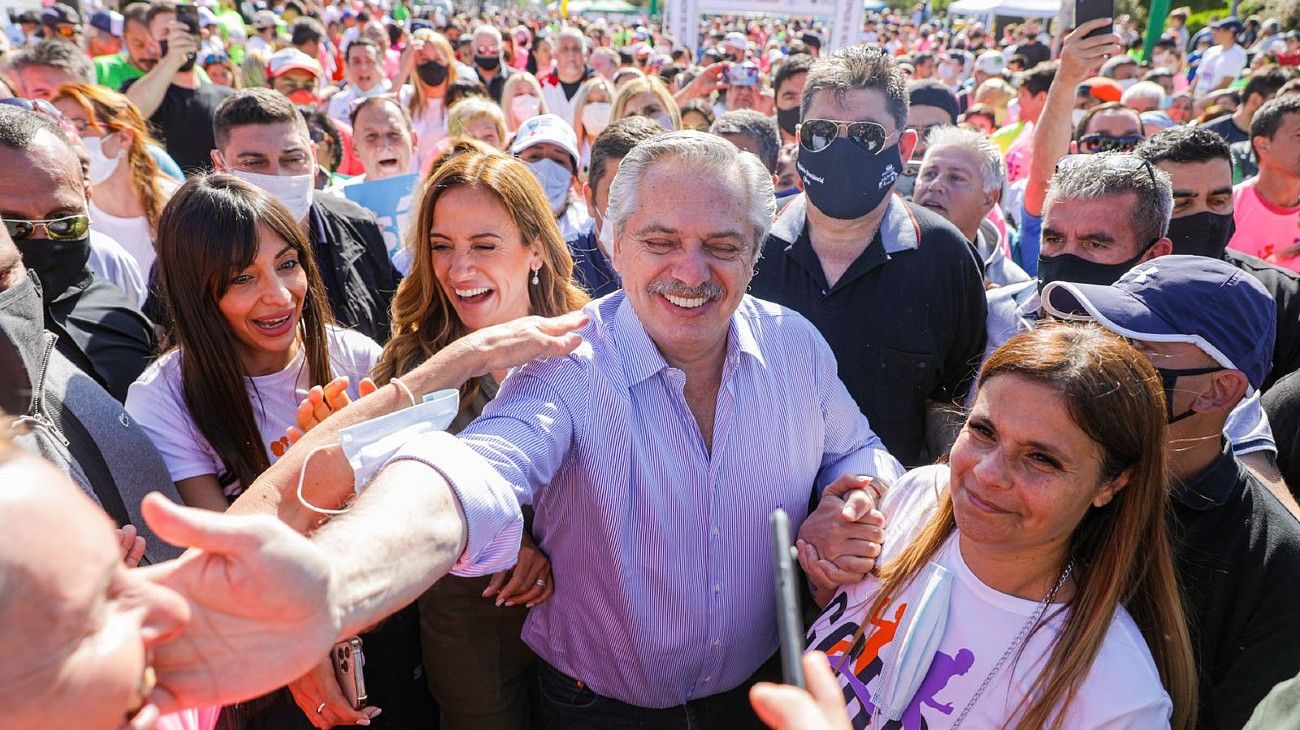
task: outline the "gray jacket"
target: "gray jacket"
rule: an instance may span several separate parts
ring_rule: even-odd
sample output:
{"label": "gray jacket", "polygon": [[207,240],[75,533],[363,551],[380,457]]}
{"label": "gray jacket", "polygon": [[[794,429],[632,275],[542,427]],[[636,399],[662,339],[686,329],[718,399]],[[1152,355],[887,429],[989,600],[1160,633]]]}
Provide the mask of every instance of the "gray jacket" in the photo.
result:
{"label": "gray jacket", "polygon": [[162,460],[148,437],[112,396],[55,349],[56,335],[44,330],[40,292],[32,276],[0,293],[0,400],[0,409],[17,416],[14,438],[19,447],[44,457],[63,471],[117,522],[134,524],[146,541],[145,562],[154,563],[179,556],[180,550],[164,542],[149,530],[140,513],[141,500],[148,492],[158,491],[175,502],[181,501]]}

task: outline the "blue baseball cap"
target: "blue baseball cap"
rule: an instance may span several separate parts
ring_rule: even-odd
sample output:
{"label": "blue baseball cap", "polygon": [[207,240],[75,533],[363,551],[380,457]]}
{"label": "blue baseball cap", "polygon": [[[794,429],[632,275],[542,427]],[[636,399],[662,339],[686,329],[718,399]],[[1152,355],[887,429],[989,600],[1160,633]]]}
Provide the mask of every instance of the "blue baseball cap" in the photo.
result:
{"label": "blue baseball cap", "polygon": [[1268,292],[1255,278],[1224,261],[1202,256],[1173,255],[1154,258],[1133,268],[1111,286],[1082,284],[1059,281],[1049,283],[1042,291],[1043,308],[1058,319],[1094,321],[1111,331],[1134,340],[1152,342],[1182,342],[1196,345],[1223,367],[1243,372],[1257,391],[1269,373],[1276,332],[1276,304]]}

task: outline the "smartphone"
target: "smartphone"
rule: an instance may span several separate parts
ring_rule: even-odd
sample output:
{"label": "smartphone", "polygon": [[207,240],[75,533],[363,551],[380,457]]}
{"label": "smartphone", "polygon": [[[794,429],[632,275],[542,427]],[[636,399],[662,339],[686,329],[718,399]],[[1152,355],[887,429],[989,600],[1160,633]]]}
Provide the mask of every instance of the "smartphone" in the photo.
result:
{"label": "smartphone", "polygon": [[806,682],[802,666],[803,638],[801,615],[794,564],[795,556],[788,516],[783,509],[777,508],[770,515],[771,536],[774,559],[774,579],[780,648],[784,683],[806,689]]}
{"label": "smartphone", "polygon": [[196,37],[200,37],[200,23],[198,11],[198,7],[195,5],[182,4],[176,6],[177,20],[185,24],[191,34]]}
{"label": "smartphone", "polygon": [[365,707],[367,702],[367,694],[363,670],[365,661],[362,646],[362,640],[358,637],[352,637],[336,644],[331,653],[336,679],[344,696],[355,711]]}
{"label": "smartphone", "polygon": [[[1114,18],[1114,0],[1075,0],[1075,28],[1089,21],[1104,18]],[[1106,34],[1112,32],[1111,28],[1103,26],[1088,33],[1086,37],[1092,37]]]}
{"label": "smartphone", "polygon": [[745,64],[734,64],[729,67],[729,84],[737,86],[755,86],[758,82],[758,70],[757,66]]}

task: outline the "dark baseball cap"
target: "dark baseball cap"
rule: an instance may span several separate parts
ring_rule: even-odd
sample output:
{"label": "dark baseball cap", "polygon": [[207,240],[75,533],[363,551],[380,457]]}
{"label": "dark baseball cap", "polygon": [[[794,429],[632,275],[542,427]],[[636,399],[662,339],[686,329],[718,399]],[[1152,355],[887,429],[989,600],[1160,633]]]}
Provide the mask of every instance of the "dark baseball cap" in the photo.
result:
{"label": "dark baseball cap", "polygon": [[1256,390],[1269,374],[1276,333],[1276,303],[1256,279],[1225,261],[1202,256],[1169,255],[1156,258],[1135,266],[1114,284],[1106,286],[1058,281],[1049,283],[1041,292],[1044,310],[1063,320],[1090,320],[1115,333],[1134,340],[1152,342],[1182,342],[1196,345],[1223,367],[1243,372]]}
{"label": "dark baseball cap", "polygon": [[69,24],[77,26],[81,26],[81,20],[80,16],[76,10],[65,5],[55,4],[42,10],[41,20],[43,24],[52,27],[62,24]]}

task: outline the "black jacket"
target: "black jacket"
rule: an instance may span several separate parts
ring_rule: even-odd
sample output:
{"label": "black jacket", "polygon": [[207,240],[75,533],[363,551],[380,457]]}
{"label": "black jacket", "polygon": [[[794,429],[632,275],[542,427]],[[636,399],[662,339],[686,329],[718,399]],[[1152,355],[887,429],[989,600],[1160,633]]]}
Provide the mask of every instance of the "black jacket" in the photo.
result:
{"label": "black jacket", "polygon": [[58,336],[57,348],[65,357],[90,376],[120,402],[124,402],[129,387],[148,365],[157,344],[155,332],[151,323],[135,304],[115,285],[86,268],[77,282],[63,290],[44,299],[44,327]]}
{"label": "black jacket", "polygon": [[379,223],[371,212],[345,199],[318,193],[309,212],[311,241],[335,321],[341,326],[361,332],[382,345],[390,337],[390,304],[401,277],[391,262]]}
{"label": "black jacket", "polygon": [[1240,728],[1273,686],[1300,673],[1300,603],[1295,600],[1295,588],[1300,569],[1300,525],[1275,496],[1226,450],[1221,457],[1196,478],[1173,489],[1172,534],[1176,566],[1185,605],[1200,682],[1199,728]]}

